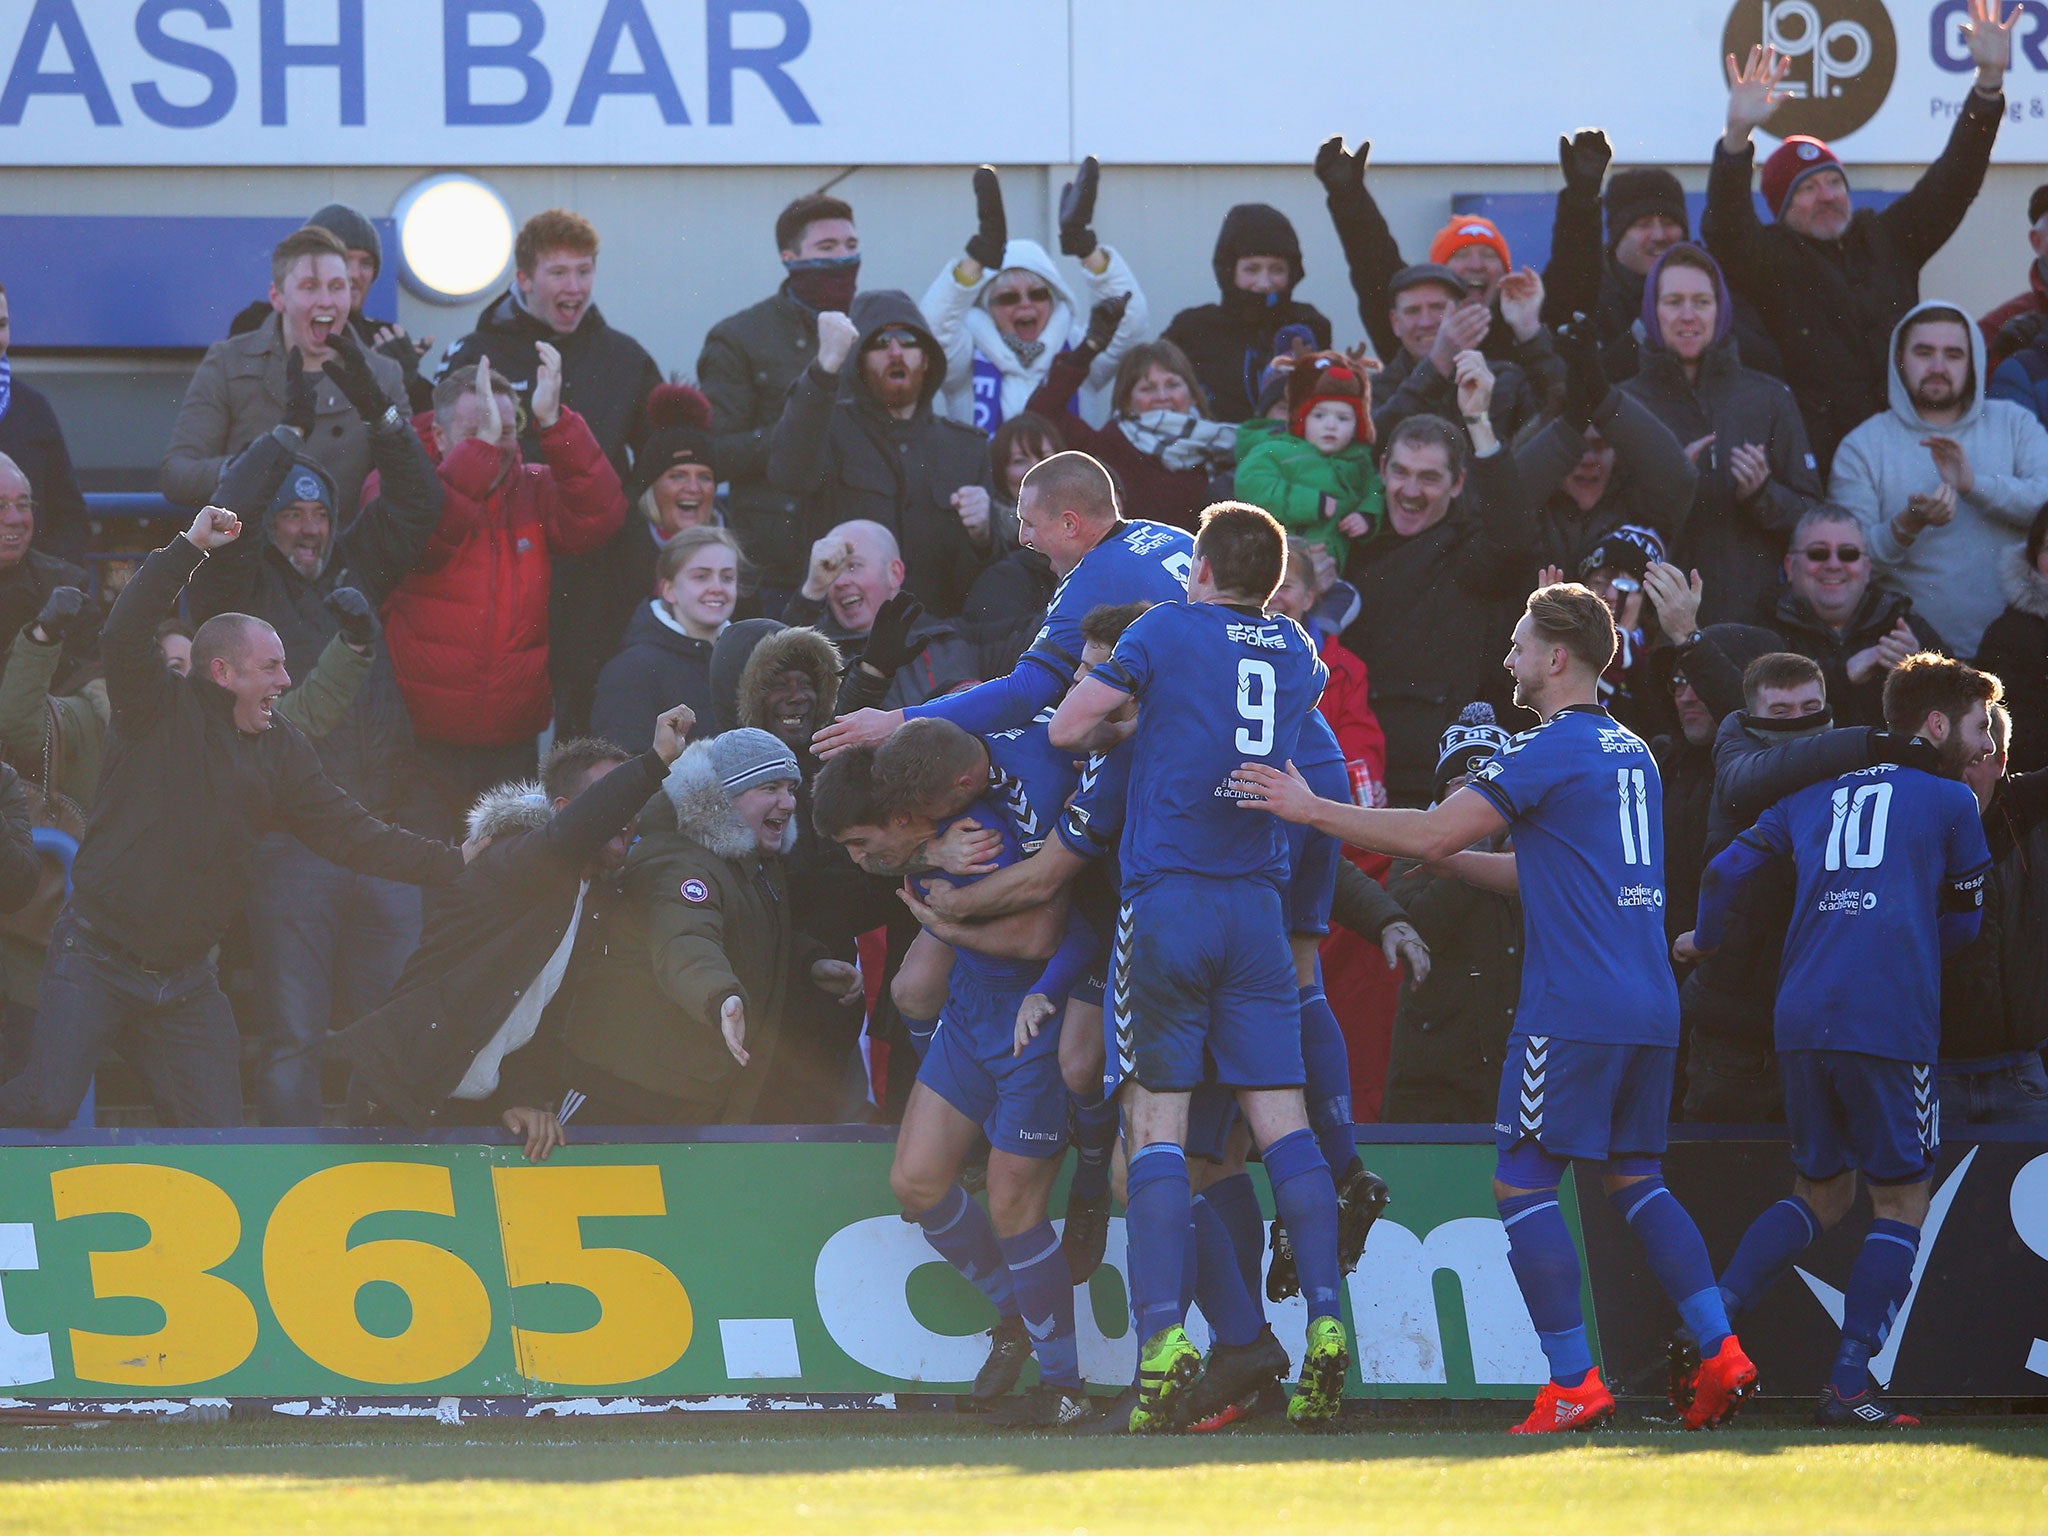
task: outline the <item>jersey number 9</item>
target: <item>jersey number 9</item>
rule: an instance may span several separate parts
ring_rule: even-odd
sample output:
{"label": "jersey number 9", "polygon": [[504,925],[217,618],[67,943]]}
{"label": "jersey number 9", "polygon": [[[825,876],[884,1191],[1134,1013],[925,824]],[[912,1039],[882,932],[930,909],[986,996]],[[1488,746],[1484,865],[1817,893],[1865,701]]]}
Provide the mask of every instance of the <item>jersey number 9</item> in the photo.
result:
{"label": "jersey number 9", "polygon": [[1252,724],[1238,727],[1235,739],[1235,749],[1249,756],[1263,756],[1272,750],[1274,743],[1275,719],[1275,673],[1272,664],[1261,659],[1247,657],[1240,660],[1237,673],[1236,702],[1239,715]]}

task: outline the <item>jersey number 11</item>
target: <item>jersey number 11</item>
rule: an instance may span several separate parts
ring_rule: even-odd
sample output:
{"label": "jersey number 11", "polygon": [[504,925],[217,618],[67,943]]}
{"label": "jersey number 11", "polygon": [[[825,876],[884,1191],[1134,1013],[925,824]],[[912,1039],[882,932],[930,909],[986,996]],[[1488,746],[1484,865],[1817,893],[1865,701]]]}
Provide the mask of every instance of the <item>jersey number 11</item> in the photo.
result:
{"label": "jersey number 11", "polygon": [[1619,821],[1623,862],[1627,865],[1648,865],[1653,862],[1645,771],[1640,768],[1621,768],[1616,770],[1619,804]]}

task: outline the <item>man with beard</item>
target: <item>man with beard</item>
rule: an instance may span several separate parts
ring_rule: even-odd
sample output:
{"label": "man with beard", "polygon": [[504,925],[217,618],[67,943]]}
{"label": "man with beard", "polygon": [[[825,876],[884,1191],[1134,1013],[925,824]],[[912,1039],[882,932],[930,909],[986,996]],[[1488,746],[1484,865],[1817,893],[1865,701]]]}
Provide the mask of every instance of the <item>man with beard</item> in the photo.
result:
{"label": "man with beard", "polygon": [[[792,387],[769,443],[768,478],[775,488],[802,498],[804,527],[813,540],[852,518],[873,521],[888,530],[905,553],[905,585],[937,615],[955,616],[994,546],[990,522],[992,477],[982,432],[935,415],[932,403],[947,378],[944,356],[912,300],[898,290],[859,295],[850,314],[820,314],[818,357]],[[855,367],[851,378],[840,377],[849,360]]]}
{"label": "man with beard", "polygon": [[1984,343],[1978,328],[1952,304],[1928,303],[1912,309],[1892,333],[1891,407],[1862,423],[1841,442],[1830,480],[1830,499],[1851,509],[1861,522],[1875,569],[1909,597],[1959,656],[1975,656],[1983,631],[2005,605],[1997,574],[2009,551],[2020,546],[2036,513],[2048,497],[2048,433],[2029,409],[2010,401],[1984,398]]}
{"label": "man with beard", "polygon": [[826,312],[845,314],[854,301],[861,262],[861,244],[851,205],[836,197],[814,192],[794,199],[778,216],[773,234],[786,278],[774,294],[716,323],[708,333],[697,363],[697,378],[712,407],[711,452],[729,484],[729,516],[757,573],[764,607],[771,618],[779,615],[781,602],[803,578],[799,499],[767,483],[769,439],[789,391],[817,355],[819,316]]}
{"label": "man with beard", "polygon": [[690,709],[679,705],[656,720],[652,749],[636,758],[600,739],[557,743],[542,766],[539,781],[504,784],[482,796],[468,820],[470,863],[442,900],[387,1003],[334,1038],[329,1049],[354,1063],[350,1110],[357,1124],[403,1123],[418,1131],[450,1125],[500,1124],[524,1141],[527,1158],[540,1162],[565,1140],[550,1093],[560,1071],[554,1031],[542,1034],[546,1014],[562,985],[597,885],[622,869],[632,840],[631,819],[658,789],[695,721]]}
{"label": "man with beard", "polygon": [[1802,412],[1819,466],[1825,474],[1838,443],[1856,423],[1884,406],[1887,364],[1877,339],[1919,299],[1919,272],[1953,235],[1980,189],[2005,106],[2002,88],[2019,8],[1991,0],[1970,0],[1969,17],[1958,30],[1976,73],[1945,147],[1915,185],[1882,210],[1852,210],[1848,177],[1834,151],[1819,139],[1798,133],[1786,138],[1764,163],[1761,190],[1774,218],[1768,226],[1758,220],[1751,192],[1754,129],[1763,126],[1789,94],[1778,89],[1792,61],[1765,48],[1753,48],[1745,65],[1728,56],[1729,97],[1725,131],[1714,151],[1701,232],[1736,295],[1755,304],[1783,356],[1786,377]]}
{"label": "man with beard", "polygon": [[1850,1211],[1860,1177],[1869,1184],[1875,1216],[1843,1296],[1840,1348],[1814,1417],[1820,1428],[1902,1428],[1919,1422],[1876,1398],[1868,1368],[1911,1288],[1939,1142],[1935,1066],[1939,1046],[1942,960],[1978,934],[1990,856],[1975,794],[1959,781],[1965,767],[1991,752],[1987,707],[1999,699],[1999,680],[1948,658],[1920,654],[1902,663],[1885,685],[1889,728],[1931,742],[1939,751],[1940,775],[1885,763],[1817,783],[1779,802],[1712,861],[1703,882],[1695,948],[1707,954],[1719,946],[1729,895],[1770,863],[1789,855],[1799,884],[1786,943],[1774,1021],[1796,1177],[1793,1196],[1770,1207],[1752,1225],[1717,1284],[1731,1318],[1753,1306],[1805,1248]]}

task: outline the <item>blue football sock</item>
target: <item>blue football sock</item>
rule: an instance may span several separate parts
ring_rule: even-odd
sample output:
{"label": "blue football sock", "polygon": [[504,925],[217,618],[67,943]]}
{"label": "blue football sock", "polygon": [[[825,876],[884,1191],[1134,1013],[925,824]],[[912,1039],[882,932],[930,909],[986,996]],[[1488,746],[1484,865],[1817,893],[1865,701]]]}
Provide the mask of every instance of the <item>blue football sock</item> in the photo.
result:
{"label": "blue football sock", "polygon": [[1075,1136],[1076,1166],[1069,1188],[1069,1200],[1093,1200],[1108,1193],[1112,1152],[1119,1128],[1119,1111],[1114,1100],[1092,1105],[1075,1104]]}
{"label": "blue football sock", "polygon": [[1209,1184],[1201,1197],[1220,1220],[1231,1241],[1235,1258],[1248,1295],[1256,1297],[1260,1292],[1260,1270],[1265,1244],[1265,1227],[1252,1178],[1247,1172],[1239,1172]]}
{"label": "blue football sock", "polygon": [[1899,1308],[1910,1290],[1912,1269],[1919,1251],[1920,1233],[1917,1228],[1884,1218],[1874,1220],[1853,1268],[1845,1294],[1841,1347],[1829,1379],[1841,1395],[1852,1398],[1869,1388],[1868,1361],[1881,1349]]}
{"label": "blue football sock", "polygon": [[1292,1242],[1300,1285],[1311,1319],[1339,1316],[1340,1263],[1338,1254],[1336,1194],[1330,1171],[1313,1132],[1305,1128],[1286,1135],[1262,1151],[1278,1214]]}
{"label": "blue football sock", "polygon": [[914,1018],[899,1009],[899,1017],[910,1038],[917,1059],[921,1064],[929,1048],[939,1022],[936,1017],[927,1019]]}
{"label": "blue football sock", "polygon": [[1202,1195],[1194,1198],[1191,1247],[1197,1257],[1196,1299],[1218,1343],[1235,1347],[1253,1342],[1266,1323],[1261,1308],[1254,1303],[1238,1264],[1234,1243],[1219,1215]]}
{"label": "blue football sock", "polygon": [[1351,1084],[1348,1051],[1340,1026],[1319,981],[1298,990],[1306,1082],[1306,1097],[1309,1121],[1333,1178],[1341,1175],[1358,1155],[1351,1105]]}
{"label": "blue football sock", "polygon": [[913,1218],[932,1247],[989,1299],[1001,1317],[1018,1316],[1019,1312],[1010,1273],[987,1212],[956,1183],[929,1209]]}
{"label": "blue football sock", "polygon": [[1150,1142],[1130,1158],[1127,1179],[1126,1228],[1128,1243],[1128,1272],[1140,1344],[1163,1329],[1183,1324],[1186,1311],[1181,1299],[1190,1224],[1191,1196],[1185,1152],[1174,1142]]}
{"label": "blue football sock", "polygon": [[1730,1331],[1725,1305],[1714,1278],[1710,1258],[1694,1220],[1667,1187],[1659,1173],[1613,1191],[1608,1197],[1641,1242],[1652,1269],[1706,1358],[1716,1354]]}
{"label": "blue football sock", "polygon": [[1081,1388],[1075,1332],[1074,1287],[1060,1242],[1049,1221],[1044,1221],[1022,1233],[1001,1240],[1001,1250],[1011,1276],[1018,1305],[1039,1364],[1041,1380],[1079,1392]]}
{"label": "blue football sock", "polygon": [[1718,1284],[1731,1321],[1750,1310],[1787,1270],[1799,1253],[1821,1236],[1821,1224],[1809,1205],[1796,1195],[1776,1202],[1757,1217],[1746,1231]]}
{"label": "blue football sock", "polygon": [[1555,1188],[1514,1196],[1497,1203],[1510,1244],[1510,1262],[1556,1384],[1569,1389],[1581,1385],[1592,1364],[1580,1297],[1581,1273],[1578,1255],[1561,1213]]}

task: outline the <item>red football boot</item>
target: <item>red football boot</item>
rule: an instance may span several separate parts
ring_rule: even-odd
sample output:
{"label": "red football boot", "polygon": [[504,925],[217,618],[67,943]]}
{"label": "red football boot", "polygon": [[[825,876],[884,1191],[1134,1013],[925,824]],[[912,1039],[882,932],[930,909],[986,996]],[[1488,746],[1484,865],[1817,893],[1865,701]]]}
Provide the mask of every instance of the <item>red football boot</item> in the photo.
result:
{"label": "red football boot", "polygon": [[1546,1383],[1539,1394],[1528,1417],[1520,1424],[1510,1429],[1510,1434],[1546,1434],[1590,1430],[1610,1420],[1615,1413],[1615,1401],[1596,1369],[1589,1370],[1581,1385],[1566,1389],[1553,1382]]}
{"label": "red football boot", "polygon": [[1744,1400],[1756,1392],[1759,1373],[1733,1334],[1725,1338],[1714,1356],[1702,1360],[1690,1383],[1690,1400],[1682,1403],[1681,1421],[1687,1430],[1717,1427],[1734,1419]]}

